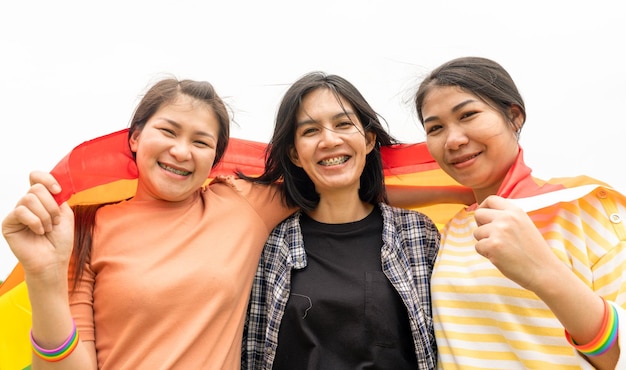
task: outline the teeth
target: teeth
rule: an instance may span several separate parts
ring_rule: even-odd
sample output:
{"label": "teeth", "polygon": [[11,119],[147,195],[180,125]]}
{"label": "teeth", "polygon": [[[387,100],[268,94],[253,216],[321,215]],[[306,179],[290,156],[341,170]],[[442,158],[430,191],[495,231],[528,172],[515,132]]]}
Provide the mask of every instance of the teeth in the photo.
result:
{"label": "teeth", "polygon": [[191,174],[191,172],[182,170],[179,170],[159,163],[159,166],[164,169],[175,174],[183,176],[187,176]]}
{"label": "teeth", "polygon": [[322,165],[329,166],[341,164],[346,162],[349,158],[349,156],[340,156],[342,157],[337,157],[324,160],[317,162]]}

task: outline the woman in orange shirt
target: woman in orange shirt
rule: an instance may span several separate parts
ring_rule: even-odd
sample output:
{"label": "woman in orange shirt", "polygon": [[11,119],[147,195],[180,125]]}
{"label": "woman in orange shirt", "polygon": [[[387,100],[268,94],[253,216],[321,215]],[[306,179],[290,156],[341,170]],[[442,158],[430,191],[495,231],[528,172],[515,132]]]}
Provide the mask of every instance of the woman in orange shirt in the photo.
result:
{"label": "woman in orange shirt", "polygon": [[33,369],[239,369],[242,331],[250,288],[263,245],[271,230],[295,209],[283,205],[276,186],[261,186],[230,178],[203,187],[211,170],[224,154],[229,138],[229,116],[225,105],[208,82],[167,79],[154,84],[138,105],[130,126],[128,141],[135,158],[139,174],[136,195],[131,199],[114,204],[71,209],[66,203],[58,205],[52,196],[61,190],[52,175],[41,172],[31,173],[31,188],[3,221],[3,233],[10,247],[23,266],[32,309]]}

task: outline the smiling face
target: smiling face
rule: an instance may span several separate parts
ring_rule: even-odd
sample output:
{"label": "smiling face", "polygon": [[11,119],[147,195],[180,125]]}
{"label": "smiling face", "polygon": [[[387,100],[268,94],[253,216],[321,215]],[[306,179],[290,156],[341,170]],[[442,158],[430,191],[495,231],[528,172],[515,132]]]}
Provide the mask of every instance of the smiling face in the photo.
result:
{"label": "smiling face", "polygon": [[476,96],[457,87],[449,86],[434,86],[425,97],[422,110],[427,145],[431,154],[443,170],[461,184],[473,189],[478,203],[489,195],[496,194],[505,176],[517,157],[519,147],[517,140],[516,130],[523,124],[523,115],[516,106],[511,106],[509,114],[510,120],[499,111]]}
{"label": "smiling face", "polygon": [[206,104],[185,95],[181,95],[170,104],[165,104],[150,117],[141,132],[135,132],[130,140],[130,149],[135,152],[139,176],[138,185],[135,199],[159,199],[176,202],[185,200],[201,187],[208,177],[215,158],[220,126],[214,111]]}
{"label": "smiling face", "polygon": [[366,156],[373,148],[375,141],[375,135],[371,132],[363,133],[363,126],[350,104],[343,99],[337,97],[329,88],[318,88],[304,96],[296,117],[296,130],[294,140],[294,146],[290,152],[290,158],[295,165],[304,169],[307,174],[315,185],[316,190],[322,197],[329,192],[335,192],[340,191],[352,194],[358,199],[358,192],[361,176],[366,160]]}

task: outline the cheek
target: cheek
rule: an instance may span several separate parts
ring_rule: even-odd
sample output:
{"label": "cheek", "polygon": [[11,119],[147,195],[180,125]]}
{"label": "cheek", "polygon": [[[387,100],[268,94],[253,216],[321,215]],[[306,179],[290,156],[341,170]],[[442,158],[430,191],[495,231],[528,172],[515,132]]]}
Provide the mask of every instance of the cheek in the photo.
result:
{"label": "cheek", "polygon": [[216,153],[217,152],[213,151],[209,153],[201,153],[197,155],[196,156],[197,160],[202,167],[202,168],[206,169],[210,171],[215,163]]}
{"label": "cheek", "polygon": [[305,161],[312,156],[315,151],[315,144],[306,140],[301,139],[296,141],[293,148],[293,152],[294,158],[297,158],[301,165]]}
{"label": "cheek", "polygon": [[427,136],[426,142],[427,148],[433,158],[438,162],[440,162],[443,145],[440,139],[438,138],[428,138]]}

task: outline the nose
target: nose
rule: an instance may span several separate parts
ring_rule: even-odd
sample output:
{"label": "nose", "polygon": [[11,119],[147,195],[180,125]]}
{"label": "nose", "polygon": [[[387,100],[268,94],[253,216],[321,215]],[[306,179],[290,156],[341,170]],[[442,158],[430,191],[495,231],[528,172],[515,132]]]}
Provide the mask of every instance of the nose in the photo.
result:
{"label": "nose", "polygon": [[465,132],[462,128],[455,126],[448,127],[445,144],[445,149],[450,150],[457,150],[462,146],[468,143],[468,138]]}
{"label": "nose", "polygon": [[321,141],[320,143],[322,146],[331,147],[338,145],[342,143],[342,136],[340,133],[336,132],[333,130],[326,127],[323,127],[323,129],[321,133]]}
{"label": "nose", "polygon": [[169,151],[173,158],[179,161],[184,161],[190,159],[191,155],[190,144],[181,140],[177,140],[171,147]]}

